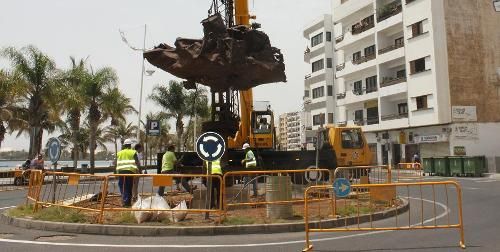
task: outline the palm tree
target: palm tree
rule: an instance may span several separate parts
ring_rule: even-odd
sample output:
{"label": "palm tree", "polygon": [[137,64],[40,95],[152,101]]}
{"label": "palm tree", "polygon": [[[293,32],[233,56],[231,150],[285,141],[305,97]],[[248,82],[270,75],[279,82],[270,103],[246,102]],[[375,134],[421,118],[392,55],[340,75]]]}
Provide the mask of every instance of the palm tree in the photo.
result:
{"label": "palm tree", "polygon": [[71,68],[64,72],[62,77],[64,81],[63,100],[64,107],[66,110],[67,118],[67,122],[70,126],[70,130],[65,133],[69,135],[70,141],[73,147],[72,149],[73,165],[76,169],[79,156],[78,139],[79,137],[82,111],[85,105],[85,97],[83,93],[83,89],[86,75],[87,75],[86,60],[83,59],[77,60],[73,57],[70,57],[71,64]]}
{"label": "palm tree", "polygon": [[8,58],[11,62],[13,75],[19,78],[24,90],[24,100],[22,105],[19,109],[17,117],[25,121],[17,123],[18,136],[24,131],[23,127],[29,129],[30,142],[29,155],[32,157],[41,151],[43,130],[48,129],[50,131],[55,129],[56,124],[60,122],[58,111],[51,111],[54,107],[51,106],[55,101],[54,87],[58,84],[56,66],[53,60],[33,46],[30,45],[19,50],[13,47],[7,47],[1,51],[2,55]]}
{"label": "palm tree", "polygon": [[115,72],[112,68],[106,67],[93,72],[92,68],[86,76],[84,84],[85,103],[87,104],[88,111],[89,127],[90,131],[89,136],[90,162],[90,171],[92,175],[94,173],[95,165],[96,135],[99,126],[102,121],[102,112],[104,100],[107,95],[116,85],[118,78]]}
{"label": "palm tree", "polygon": [[14,113],[16,104],[20,103],[20,98],[19,94],[20,90],[19,91],[20,86],[16,84],[14,76],[0,69],[0,148],[5,136],[7,131],[6,127],[9,123],[14,117]]}
{"label": "palm tree", "polygon": [[208,109],[204,110],[200,104],[205,104],[205,108],[207,107],[208,99],[205,95],[200,95],[199,91],[189,92],[184,89],[182,84],[176,81],[170,81],[168,86],[164,86],[158,85],[154,87],[153,94],[148,97],[165,110],[165,114],[167,118],[174,118],[175,120],[177,139],[177,150],[180,151],[184,129],[184,124],[183,119],[187,116],[192,116],[196,114],[205,115],[203,114],[208,113]]}
{"label": "palm tree", "polygon": [[106,127],[105,131],[105,135],[107,139],[114,143],[115,151],[115,156],[118,151],[118,139],[119,139],[122,146],[126,138],[128,138],[133,137],[137,129],[137,126],[133,126],[132,123],[126,124],[122,121],[119,121],[117,126],[110,126]]}
{"label": "palm tree", "polygon": [[131,104],[131,100],[127,97],[116,87],[111,89],[107,92],[103,98],[102,111],[103,109],[103,118],[111,118],[110,126],[117,126],[121,123],[125,124],[126,120],[125,116],[134,113],[138,113],[135,109]]}
{"label": "palm tree", "polygon": [[[210,113],[210,109],[208,105],[208,98],[207,96],[208,90],[203,88],[199,89],[198,88],[194,91],[189,93],[187,98],[191,105],[188,112],[189,118],[189,122],[186,133],[184,137],[184,146],[192,146],[194,142],[188,143],[188,140],[196,137],[195,126],[194,128],[195,122],[198,129],[201,129],[201,122],[208,120]],[[198,118],[201,120],[194,120],[194,118]]]}

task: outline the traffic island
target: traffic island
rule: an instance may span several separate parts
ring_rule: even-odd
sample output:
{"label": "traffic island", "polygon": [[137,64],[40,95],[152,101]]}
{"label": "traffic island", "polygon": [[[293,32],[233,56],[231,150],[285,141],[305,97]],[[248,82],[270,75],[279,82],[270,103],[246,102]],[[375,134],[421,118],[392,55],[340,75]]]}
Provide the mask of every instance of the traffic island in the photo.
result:
{"label": "traffic island", "polygon": [[[49,207],[34,213],[31,207],[21,206],[0,215],[2,223],[22,228],[69,233],[127,236],[196,236],[240,234],[254,234],[300,232],[304,231],[305,227],[302,215],[296,215],[289,219],[280,219],[272,220],[272,223],[265,223],[261,220],[243,216],[229,215],[219,224],[213,219],[200,221],[172,223],[166,222],[152,222],[140,224],[132,224],[135,220],[130,212],[116,213],[117,224],[94,224],[88,221],[86,215],[70,209],[58,209],[58,207]],[[385,219],[407,212],[409,208],[409,201],[402,199],[397,199],[399,203],[384,210],[377,211],[370,214],[353,214],[354,208],[344,208],[346,212],[338,211],[336,218],[326,218],[310,222],[310,228],[315,228],[321,224],[321,228],[331,228],[364,223]],[[352,216],[339,217],[343,214],[352,214]]]}

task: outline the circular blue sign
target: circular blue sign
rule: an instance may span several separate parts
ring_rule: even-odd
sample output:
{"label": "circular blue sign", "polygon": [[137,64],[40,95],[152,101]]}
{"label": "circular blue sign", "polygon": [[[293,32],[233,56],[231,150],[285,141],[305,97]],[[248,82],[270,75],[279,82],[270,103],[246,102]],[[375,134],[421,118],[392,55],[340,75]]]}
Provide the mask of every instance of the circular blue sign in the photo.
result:
{"label": "circular blue sign", "polygon": [[48,155],[50,160],[54,165],[59,160],[61,153],[61,145],[60,141],[56,138],[50,138],[48,142]]}
{"label": "circular blue sign", "polygon": [[222,136],[214,132],[206,132],[200,136],[197,140],[196,145],[196,151],[199,157],[203,160],[211,162],[220,159],[223,155],[225,151],[225,142]]}
{"label": "circular blue sign", "polygon": [[346,197],[348,196],[351,190],[351,186],[349,180],[348,180],[344,178],[338,178],[334,180],[333,186],[334,190],[337,197],[342,197],[340,198]]}

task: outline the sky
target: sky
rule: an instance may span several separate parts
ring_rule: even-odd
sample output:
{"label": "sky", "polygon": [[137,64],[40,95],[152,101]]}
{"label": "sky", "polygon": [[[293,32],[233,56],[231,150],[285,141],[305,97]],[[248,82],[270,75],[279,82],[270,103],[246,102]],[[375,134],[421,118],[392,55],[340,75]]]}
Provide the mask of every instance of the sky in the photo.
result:
{"label": "sky", "polygon": [[[50,56],[56,63],[58,68],[67,69],[70,65],[69,57],[88,58],[88,62],[95,68],[109,66],[115,69],[120,80],[119,87],[131,100],[133,106],[139,108],[139,101],[141,70],[141,53],[130,49],[121,39],[119,29],[123,30],[130,44],[138,48],[142,47],[145,23],[147,27],[146,48],[151,48],[160,43],[167,43],[172,45],[177,37],[202,38],[202,28],[200,22],[207,14],[211,0],[94,0],[18,0],[14,1],[0,0],[0,49],[10,45],[19,48],[31,44]],[[269,35],[272,45],[281,49],[285,59],[288,82],[263,85],[254,89],[254,101],[270,101],[276,115],[302,109],[303,83],[304,77],[309,71],[303,60],[303,53],[308,43],[302,36],[303,28],[318,17],[331,12],[330,0],[249,0],[251,14],[257,15],[257,22],[262,24],[262,30]],[[147,99],[155,85],[167,83],[175,77],[146,63],[146,70],[156,70],[153,76],[144,76],[143,103],[143,115],[162,110]],[[2,144],[2,150],[17,149],[28,149],[29,138],[8,136]],[[10,68],[9,62],[0,58],[0,68]],[[137,122],[137,116],[133,116],[128,119]]]}

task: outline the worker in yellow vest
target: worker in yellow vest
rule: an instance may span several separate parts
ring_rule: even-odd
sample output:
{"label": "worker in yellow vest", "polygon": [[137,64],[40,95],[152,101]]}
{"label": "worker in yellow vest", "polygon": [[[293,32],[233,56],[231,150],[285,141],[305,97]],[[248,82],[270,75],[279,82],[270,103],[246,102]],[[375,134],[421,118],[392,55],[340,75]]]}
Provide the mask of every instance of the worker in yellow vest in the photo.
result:
{"label": "worker in yellow vest", "polygon": [[[126,139],[123,144],[122,150],[117,153],[116,174],[138,174],[140,165],[137,153],[131,146],[133,141],[130,139]],[[118,184],[122,198],[122,203],[124,207],[130,207],[132,202],[132,192],[134,180],[134,177],[130,176],[120,176],[119,179]]]}
{"label": "worker in yellow vest", "polygon": [[[211,175],[215,175],[217,177],[212,177],[212,189],[210,193],[211,193],[211,208],[217,209],[221,203],[220,201],[221,185],[222,177],[223,175],[221,161],[220,159],[213,161],[211,167]],[[205,169],[207,169],[207,176],[208,174],[208,162],[206,161],[205,160],[204,165]],[[203,180],[203,184],[207,187],[207,180],[205,177]]]}
{"label": "worker in yellow vest", "polygon": [[[241,160],[243,166],[244,165],[245,169],[249,170],[254,169],[257,167],[257,163],[256,158],[254,154],[250,148],[250,144],[246,143],[242,146],[242,148],[245,152],[245,159]],[[251,183],[253,187],[253,195],[254,197],[258,196],[258,184],[257,179],[253,176],[246,176],[244,179],[245,186],[246,185],[250,183]]]}
{"label": "worker in yellow vest", "polygon": [[[175,168],[181,165],[178,161],[176,157],[174,152],[175,150],[175,146],[170,144],[167,148],[167,150],[164,154],[162,158],[161,174],[179,174],[179,173]],[[175,184],[178,190],[180,190],[180,188],[178,184],[181,183],[184,190],[188,192],[192,192],[194,190],[190,186],[187,178],[185,179],[180,178],[182,179],[176,178],[178,179],[174,179]],[[160,186],[158,190],[158,195],[160,196],[164,196],[165,187],[164,186]]]}

